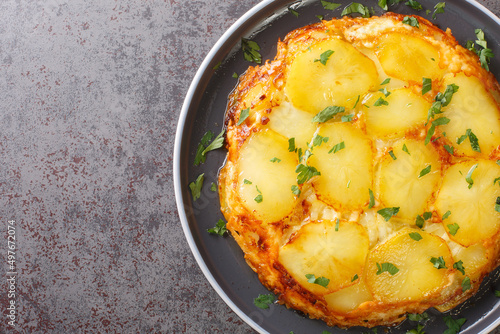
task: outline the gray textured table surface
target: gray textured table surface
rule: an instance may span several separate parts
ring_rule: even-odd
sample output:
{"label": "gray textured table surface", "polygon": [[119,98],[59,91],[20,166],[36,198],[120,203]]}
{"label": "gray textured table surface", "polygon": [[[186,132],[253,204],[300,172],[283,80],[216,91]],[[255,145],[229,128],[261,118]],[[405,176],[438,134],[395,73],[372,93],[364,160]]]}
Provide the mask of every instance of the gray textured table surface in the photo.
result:
{"label": "gray textured table surface", "polygon": [[[111,332],[116,333],[157,332],[166,333],[255,333],[252,329],[241,321],[216,294],[200,271],[183,236],[176,210],[172,177],[172,155],[177,121],[184,96],[197,68],[210,48],[233,22],[258,1],[220,0],[193,1],[189,0],[124,0],[120,1],[82,0],[2,0],[0,4],[0,111],[0,211],[2,262],[7,255],[7,220],[15,220],[17,249],[16,330],[11,330],[6,321],[8,297],[5,289],[0,292],[0,303],[3,311],[0,332],[51,333]],[[500,16],[499,0],[479,0],[490,9]],[[5,283],[5,269],[0,276]]]}

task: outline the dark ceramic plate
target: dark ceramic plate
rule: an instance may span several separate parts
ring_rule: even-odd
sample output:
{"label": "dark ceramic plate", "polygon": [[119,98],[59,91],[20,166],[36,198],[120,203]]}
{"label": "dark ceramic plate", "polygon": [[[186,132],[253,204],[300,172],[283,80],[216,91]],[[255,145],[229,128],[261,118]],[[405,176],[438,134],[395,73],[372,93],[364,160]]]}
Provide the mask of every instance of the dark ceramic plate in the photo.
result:
{"label": "dark ceramic plate", "polygon": [[[244,60],[240,47],[241,37],[250,38],[260,45],[263,60],[275,58],[277,40],[284,37],[289,31],[318,21],[317,15],[323,15],[325,19],[339,17],[343,8],[350,4],[350,0],[332,0],[343,5],[333,11],[324,9],[320,0],[306,1],[275,1],[267,0],[254,7],[241,18],[222,36],[201,65],[188,91],[178,123],[174,156],[174,179],[178,210],[187,240],[198,263],[205,275],[219,295],[239,316],[257,331],[263,333],[321,333],[326,330],[332,333],[358,333],[367,332],[366,328],[357,327],[346,330],[328,327],[322,321],[312,320],[283,306],[273,305],[267,310],[258,309],[252,302],[259,294],[269,293],[261,284],[256,275],[248,266],[244,260],[242,252],[231,237],[222,238],[208,234],[207,229],[214,226],[218,219],[223,218],[219,208],[218,194],[209,190],[211,183],[216,183],[218,171],[224,162],[226,152],[222,149],[210,152],[205,163],[194,167],[194,157],[199,142],[204,133],[209,130],[217,134],[222,130],[227,97],[238,81],[231,76],[234,72],[241,74],[252,64]],[[442,29],[450,28],[459,42],[464,45],[467,40],[476,40],[474,28],[483,28],[489,46],[496,55],[500,54],[500,19],[475,2],[467,0],[447,0],[444,14],[437,14],[437,19],[432,21]],[[499,277],[500,269],[485,280],[479,293],[467,302],[446,314],[456,318],[466,317],[467,321],[462,328],[463,333],[488,333],[500,324],[500,301],[492,291],[500,287]],[[424,11],[417,12],[402,3],[388,8],[394,12],[404,14],[417,14],[430,19],[425,13],[425,9],[433,10],[436,0],[418,0],[424,6]],[[441,333],[447,328],[443,320],[443,315],[436,311],[429,310],[430,319],[425,328],[426,333]],[[188,185],[202,173],[206,176],[201,197],[193,203]],[[388,333],[404,333],[409,329],[416,327],[416,323],[405,321],[401,326],[390,329]],[[384,13],[375,0],[357,0],[363,4],[374,8],[376,16]],[[500,64],[498,57],[491,62],[490,69],[500,79]],[[288,11],[289,5],[300,14],[297,18]]]}

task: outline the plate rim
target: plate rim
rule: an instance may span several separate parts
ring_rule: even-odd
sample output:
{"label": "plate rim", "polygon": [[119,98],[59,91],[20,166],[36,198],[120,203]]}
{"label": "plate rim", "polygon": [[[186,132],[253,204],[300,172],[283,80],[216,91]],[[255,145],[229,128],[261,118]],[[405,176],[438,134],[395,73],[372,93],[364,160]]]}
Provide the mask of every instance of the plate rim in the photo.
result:
{"label": "plate rim", "polygon": [[[205,277],[213,288],[231,310],[235,313],[246,323],[260,334],[271,334],[260,326],[238,307],[228,295],[224,291],[210,271],[199,250],[191,232],[184,202],[183,201],[183,188],[181,182],[181,166],[182,144],[183,131],[185,127],[190,105],[203,75],[209,70],[209,66],[226,41],[231,38],[233,34],[257,13],[277,1],[275,0],[263,0],[248,10],[231,25],[218,39],[204,59],[192,79],[185,97],[177,123],[174,145],[173,160],[173,170],[174,192],[177,209],[184,235],[187,240],[191,251],[198,265]],[[483,5],[473,0],[458,0],[471,5],[475,7],[494,21],[500,26],[500,18]],[[477,334],[486,334],[500,325],[500,317],[499,317]],[[293,3],[293,0],[284,0],[283,3]],[[492,313],[491,312],[484,316],[485,318]],[[472,326],[469,330],[474,330]]]}

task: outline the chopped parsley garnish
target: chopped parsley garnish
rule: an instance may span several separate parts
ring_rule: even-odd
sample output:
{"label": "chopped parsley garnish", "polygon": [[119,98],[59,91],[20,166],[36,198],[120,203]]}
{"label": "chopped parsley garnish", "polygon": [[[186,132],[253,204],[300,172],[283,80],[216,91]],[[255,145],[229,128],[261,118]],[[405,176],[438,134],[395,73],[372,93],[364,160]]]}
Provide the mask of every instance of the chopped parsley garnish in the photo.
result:
{"label": "chopped parsley garnish", "polygon": [[326,64],[330,57],[330,56],[335,52],[331,50],[327,50],[321,54],[319,59],[315,59],[314,62],[319,62],[324,65],[326,65]]}
{"label": "chopped parsley garnish", "polygon": [[417,328],[416,329],[412,329],[407,331],[406,334],[425,334],[425,331],[422,330],[426,327],[425,326],[421,324],[417,324]]}
{"label": "chopped parsley garnish", "polygon": [[351,187],[350,186],[351,180],[349,180],[347,184],[347,188]]}
{"label": "chopped parsley garnish", "polygon": [[428,131],[425,140],[425,144],[427,145],[432,137],[434,135],[436,126],[448,124],[450,121],[450,119],[446,117],[441,117],[432,121],[431,126]]}
{"label": "chopped parsley garnish", "polygon": [[306,182],[312,178],[312,177],[321,175],[321,173],[314,167],[302,164],[299,164],[296,168],[295,172],[298,173],[297,178],[297,183],[300,185]]}
{"label": "chopped parsley garnish", "polygon": [[217,70],[220,66],[221,65],[221,61],[219,61],[213,68],[213,70]]}
{"label": "chopped parsley garnish", "polygon": [[422,322],[426,322],[429,318],[428,314],[425,312],[424,312],[420,314],[414,313],[409,313],[408,315],[408,319],[411,321]]}
{"label": "chopped parsley garnish", "polygon": [[221,219],[219,219],[215,227],[207,229],[207,232],[211,234],[222,236],[228,232],[227,228],[226,230],[226,225],[224,221]]}
{"label": "chopped parsley garnish", "polygon": [[358,13],[362,15],[362,16],[366,18],[370,17],[370,15],[369,8],[359,3],[351,3],[349,6],[345,7],[341,14],[341,16],[348,15],[354,13]]}
{"label": "chopped parsley garnish", "polygon": [[424,212],[423,217],[426,221],[427,220],[431,218],[432,216],[432,212]]}
{"label": "chopped parsley garnish", "polygon": [[294,152],[296,151],[295,142],[295,138],[290,138],[288,141],[289,145],[288,150],[290,152]]}
{"label": "chopped parsley garnish", "polygon": [[345,115],[341,117],[341,122],[351,122],[354,116],[354,114],[348,114],[350,115]]}
{"label": "chopped parsley garnish", "polygon": [[245,60],[259,64],[261,64],[262,60],[261,55],[258,51],[260,51],[260,49],[259,45],[255,42],[248,39],[242,38],[241,41],[241,45]]}
{"label": "chopped parsley garnish", "polygon": [[469,129],[468,131],[468,135],[472,150],[477,152],[481,152],[478,142],[478,139],[474,133]]}
{"label": "chopped parsley garnish", "polygon": [[352,109],[355,109],[360,100],[360,95],[358,95],[357,99]]}
{"label": "chopped parsley garnish", "polygon": [[225,130],[222,130],[220,134],[208,145],[202,153],[202,155],[204,155],[208,152],[222,147],[224,142],[224,138],[223,136],[225,132]]}
{"label": "chopped parsley garnish", "polygon": [[413,232],[409,233],[409,235],[413,240],[418,241],[422,239],[422,236],[417,232]]}
{"label": "chopped parsley garnish", "polygon": [[330,10],[334,10],[341,6],[341,4],[334,3],[322,0],[321,3],[323,5],[324,9]]}
{"label": "chopped parsley garnish", "polygon": [[299,13],[297,11],[290,7],[288,7],[288,11],[293,15],[296,17],[300,16],[299,15]]}
{"label": "chopped parsley garnish", "polygon": [[369,204],[368,208],[371,209],[375,204],[374,195],[372,190],[370,188],[369,190]]}
{"label": "chopped parsley garnish", "polygon": [[500,177],[498,177],[494,179],[493,184],[494,185],[498,182],[500,186]]}
{"label": "chopped parsley garnish", "polygon": [[244,179],[243,182],[244,184],[251,185],[252,183],[250,180],[246,179]]}
{"label": "chopped parsley garnish", "polygon": [[380,84],[381,86],[384,85],[389,84],[391,80],[391,78],[387,78]]}
{"label": "chopped parsley garnish", "polygon": [[280,163],[281,161],[282,160],[276,157],[275,157],[271,159],[270,158],[270,162],[276,163],[274,162]]}
{"label": "chopped parsley garnish", "polygon": [[495,211],[500,213],[500,197],[497,197],[496,201],[495,202]]}
{"label": "chopped parsley garnish", "polygon": [[338,217],[336,220],[335,231],[338,231],[339,229],[339,225],[340,221]]}
{"label": "chopped parsley garnish", "polygon": [[443,319],[448,328],[448,329],[443,332],[443,334],[457,334],[459,333],[462,326],[466,321],[466,319],[465,318],[461,318],[456,320],[454,319],[450,316],[445,316]]}
{"label": "chopped parsley garnish", "polygon": [[435,19],[437,14],[444,13],[445,11],[445,2],[438,2],[434,7],[434,11],[432,15],[432,18]]}
{"label": "chopped parsley garnish", "polygon": [[476,49],[473,41],[467,41],[466,48],[476,53],[479,57],[480,62],[482,67],[489,71],[489,67],[490,59],[494,57],[492,50],[487,47],[487,42],[485,39],[484,33],[482,29],[475,29],[475,33],[477,38],[476,43],[482,49]]}
{"label": "chopped parsley garnish", "polygon": [[449,230],[449,233],[454,236],[455,236],[459,229],[460,228],[458,224],[456,223],[452,224],[448,224],[447,226]]}
{"label": "chopped parsley garnish", "polygon": [[423,78],[423,84],[422,91],[422,95],[424,95],[428,92],[432,90],[432,79],[428,78]]}
{"label": "chopped parsley garnish", "polygon": [[329,106],[324,109],[318,113],[318,114],[313,117],[312,122],[324,123],[325,122],[333,118],[337,114],[345,112],[345,107],[331,106]]}
{"label": "chopped parsley garnish", "polygon": [[447,269],[446,264],[445,266],[445,261],[441,255],[439,258],[433,257],[431,257],[430,261],[434,266],[435,268],[440,269]]}
{"label": "chopped parsley garnish", "polygon": [[415,223],[417,227],[422,228],[426,220],[430,219],[432,217],[432,213],[430,212],[424,212],[424,213],[422,216],[418,215]]}
{"label": "chopped parsley garnish", "polygon": [[258,195],[254,198],[255,202],[260,203],[264,200],[263,199],[262,193],[259,189],[257,185],[256,188],[256,189],[259,194],[260,195]]}
{"label": "chopped parsley garnish", "polygon": [[462,288],[462,292],[464,292],[470,289],[471,288],[471,284],[470,279],[467,275],[463,280],[461,284]]}
{"label": "chopped parsley garnish", "polygon": [[242,124],[246,119],[249,115],[250,108],[243,109],[240,113],[238,121],[236,125],[238,126]]}
{"label": "chopped parsley garnish", "polygon": [[216,184],[212,182],[211,185],[210,189],[212,192],[216,192],[217,190],[217,186]]}
{"label": "chopped parsley garnish", "polygon": [[379,264],[377,261],[376,265],[378,270],[377,269],[376,275],[379,275],[383,273],[383,272],[387,272],[391,275],[395,275],[399,270],[396,266],[391,263],[385,263]]}
{"label": "chopped parsley garnish", "polygon": [[415,0],[408,0],[405,4],[405,5],[409,6],[414,9],[418,11],[423,9],[422,5],[417,1]]}
{"label": "chopped parsley garnish", "polygon": [[270,304],[271,305],[274,302],[276,298],[275,295],[272,294],[262,295],[260,293],[258,297],[254,299],[254,305],[262,309],[268,309]]}
{"label": "chopped parsley garnish", "polygon": [[205,149],[209,144],[213,137],[213,132],[209,130],[205,133],[200,142],[197,149],[195,157],[194,164],[196,166],[206,161],[206,157],[203,153]]}
{"label": "chopped parsley garnish", "polygon": [[301,192],[301,191],[297,185],[292,185],[291,188],[292,193],[297,196],[299,196]]}
{"label": "chopped parsley garnish", "polygon": [[322,286],[326,288],[328,285],[330,281],[330,280],[324,277],[320,277],[316,278],[314,274],[307,274],[304,276],[308,279],[308,283],[315,284]]}
{"label": "chopped parsley garnish", "polygon": [[374,106],[376,106],[389,105],[389,103],[381,97],[374,103]]}
{"label": "chopped parsley garnish", "polygon": [[193,201],[195,201],[199,198],[200,198],[202,186],[203,186],[204,178],[204,173],[203,173],[199,175],[196,180],[190,183],[189,186],[190,189],[192,194]]}
{"label": "chopped parsley garnish", "polygon": [[445,220],[446,219],[451,215],[451,211],[449,210],[442,216],[442,220]]}
{"label": "chopped parsley garnish", "polygon": [[327,153],[334,153],[334,154],[341,150],[345,148],[345,142],[343,141],[333,146],[332,149]]}
{"label": "chopped parsley garnish", "polygon": [[387,97],[392,93],[388,91],[387,88],[383,88],[383,89],[378,90],[383,93],[385,96],[386,97]]}
{"label": "chopped parsley garnish", "polygon": [[388,10],[387,1],[388,0],[379,0],[378,2],[378,6],[383,9],[387,11]]}
{"label": "chopped parsley garnish", "polygon": [[411,155],[405,143],[402,148],[402,150],[408,154],[409,155]]}
{"label": "chopped parsley garnish", "polygon": [[419,178],[420,178],[428,174],[431,170],[431,165],[428,166],[421,171],[418,177]]}
{"label": "chopped parsley garnish", "polygon": [[400,207],[388,207],[390,208],[385,208],[378,211],[376,212],[379,214],[383,217],[386,222],[388,221],[399,212]]}
{"label": "chopped parsley garnish", "polygon": [[322,21],[324,17],[322,16],[324,15],[316,15],[317,18],[321,21]]}
{"label": "chopped parsley garnish", "polygon": [[495,296],[500,298],[500,291],[499,290],[495,290],[494,292]]}
{"label": "chopped parsley garnish", "polygon": [[392,150],[388,152],[392,159],[395,160],[398,158],[394,155],[393,150]]}
{"label": "chopped parsley garnish", "polygon": [[444,147],[449,154],[454,155],[454,147],[450,145],[444,145]]}
{"label": "chopped parsley garnish", "polygon": [[458,270],[459,271],[464,275],[465,275],[465,268],[463,266],[463,262],[464,261],[460,260],[458,261],[453,264],[453,268]]}
{"label": "chopped parsley garnish", "polygon": [[459,88],[460,87],[454,84],[450,84],[452,85],[447,85],[447,88],[446,88],[444,93],[439,92],[435,97],[434,100],[435,101],[432,105],[428,112],[428,116],[427,120],[429,121],[430,119],[435,117],[436,114],[438,114],[442,113],[441,108],[446,106],[450,103],[453,96],[453,94],[457,92]]}
{"label": "chopped parsley garnish", "polygon": [[232,76],[234,78],[238,78],[238,75],[235,71]]}
{"label": "chopped parsley garnish", "polygon": [[329,139],[329,137],[323,137],[317,134],[313,137],[313,146],[321,146],[322,143],[327,143]]}
{"label": "chopped parsley garnish", "polygon": [[404,24],[410,25],[410,26],[419,28],[419,23],[417,18],[413,17],[405,16],[402,22]]}
{"label": "chopped parsley garnish", "polygon": [[473,187],[474,182],[472,178],[472,175],[475,170],[478,166],[478,164],[476,164],[471,167],[466,176],[466,180],[469,185],[468,188],[471,189],[472,185]]}

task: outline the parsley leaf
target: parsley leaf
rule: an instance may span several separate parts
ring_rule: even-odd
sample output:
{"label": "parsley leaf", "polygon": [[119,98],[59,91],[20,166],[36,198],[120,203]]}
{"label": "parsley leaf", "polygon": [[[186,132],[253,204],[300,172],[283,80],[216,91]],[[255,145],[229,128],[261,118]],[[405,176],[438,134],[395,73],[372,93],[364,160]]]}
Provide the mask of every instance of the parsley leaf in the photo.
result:
{"label": "parsley leaf", "polygon": [[275,295],[271,294],[264,295],[260,294],[259,295],[258,297],[254,299],[254,305],[262,309],[268,309],[270,304],[272,304],[275,300]]}
{"label": "parsley leaf", "polygon": [[434,11],[431,18],[436,19],[436,14],[443,13],[445,12],[445,2],[438,2],[434,7],[435,10]]}
{"label": "parsley leaf", "polygon": [[259,194],[260,195],[258,195],[254,198],[255,202],[260,203],[263,201],[263,196],[261,192],[257,186],[256,185],[256,189]]}
{"label": "parsley leaf", "polygon": [[419,178],[420,178],[428,174],[431,170],[431,165],[428,166],[421,171],[418,177]]}
{"label": "parsley leaf", "polygon": [[247,179],[244,179],[243,182],[245,184],[250,185],[253,183]]}
{"label": "parsley leaf", "polygon": [[335,145],[334,145],[330,151],[327,152],[329,153],[334,153],[334,154],[341,150],[345,148],[345,142],[343,141],[339,143]]}
{"label": "parsley leaf", "polygon": [[354,116],[354,114],[348,114],[350,115],[345,115],[341,117],[341,122],[351,122]]}
{"label": "parsley leaf", "polygon": [[494,57],[492,50],[487,47],[487,42],[485,39],[484,32],[480,29],[475,29],[475,32],[477,39],[475,43],[483,49],[475,49],[474,42],[470,41],[467,42],[466,48],[476,53],[479,57],[480,62],[482,67],[489,71],[489,67],[490,59]]}
{"label": "parsley leaf", "polygon": [[470,289],[471,288],[471,284],[470,279],[467,275],[463,280],[461,284],[462,288],[462,292],[464,292]]}
{"label": "parsley leaf", "polygon": [[478,164],[476,164],[471,167],[466,176],[466,180],[469,185],[468,188],[470,189],[473,185],[474,182],[472,178],[472,174],[478,166]]}
{"label": "parsley leaf", "polygon": [[381,86],[384,85],[389,84],[391,80],[391,78],[387,78],[380,84]]}
{"label": "parsley leaf", "polygon": [[207,232],[211,234],[222,236],[228,232],[227,228],[226,230],[226,225],[224,221],[221,219],[219,219],[214,228],[211,228],[207,229]]}
{"label": "parsley leaf", "polygon": [[330,10],[334,10],[341,6],[341,4],[334,3],[322,0],[321,3],[323,5],[324,9]]}
{"label": "parsley leaf", "polygon": [[409,235],[413,240],[418,241],[422,239],[422,236],[417,232],[413,232],[409,233]]}
{"label": "parsley leaf", "polygon": [[425,222],[425,220],[421,217],[423,216],[418,215],[416,219],[416,222],[415,223],[417,227],[422,228],[423,228],[423,226]]}
{"label": "parsley leaf", "polygon": [[500,186],[500,177],[498,177],[494,179],[493,184],[494,185],[498,182]]}
{"label": "parsley leaf", "polygon": [[219,61],[213,68],[213,70],[217,70],[221,65],[221,61]]}
{"label": "parsley leaf", "polygon": [[232,75],[233,78],[238,78],[238,75],[235,71]]}
{"label": "parsley leaf", "polygon": [[313,137],[313,146],[321,146],[322,143],[327,143],[329,139],[329,137],[323,137],[317,134]]}
{"label": "parsley leaf", "polygon": [[442,220],[445,220],[446,219],[451,215],[451,211],[449,210],[442,216]]}
{"label": "parsley leaf", "polygon": [[321,173],[315,168],[314,167],[302,164],[299,164],[296,168],[295,172],[298,173],[297,178],[297,183],[300,185],[306,182],[312,178],[312,177],[321,175]]}
{"label": "parsley leaf", "polygon": [[295,138],[290,138],[288,141],[289,145],[288,150],[289,152],[293,152],[296,151],[295,142]]}
{"label": "parsley leaf", "polygon": [[351,280],[351,282],[352,282],[356,281],[359,277],[358,274],[355,274]]}
{"label": "parsley leaf", "polygon": [[474,133],[469,129],[468,130],[468,135],[472,150],[477,152],[481,152],[478,142],[478,139]]}
{"label": "parsley leaf", "polygon": [[300,16],[299,15],[299,13],[297,11],[290,7],[288,7],[288,11],[293,15],[296,17]]}
{"label": "parsley leaf", "polygon": [[413,17],[405,16],[402,22],[404,24],[410,25],[410,26],[419,28],[419,23],[417,18]]}
{"label": "parsley leaf", "polygon": [[427,220],[431,218],[432,216],[432,212],[424,212],[423,217],[426,221]]}
{"label": "parsley leaf", "polygon": [[414,9],[418,11],[423,9],[422,5],[417,1],[415,0],[408,0],[405,4],[405,5],[409,6]]}
{"label": "parsley leaf", "polygon": [[405,143],[402,148],[402,150],[408,154],[409,155],[411,155]]}
{"label": "parsley leaf", "polygon": [[499,290],[495,290],[494,292],[495,296],[500,298],[500,291]]}
{"label": "parsley leaf", "polygon": [[351,3],[349,6],[345,7],[341,14],[341,16],[348,15],[354,13],[358,13],[362,15],[362,16],[366,18],[370,17],[370,15],[369,8],[359,3]]}
{"label": "parsley leaf", "polygon": [[459,227],[460,228],[458,224],[456,223],[452,224],[448,224],[447,226],[449,230],[449,233],[454,236],[455,236],[458,231]]}
{"label": "parsley leaf", "polygon": [[194,166],[196,166],[206,161],[206,157],[203,153],[203,152],[208,144],[212,139],[214,134],[213,133],[213,132],[209,130],[205,133],[200,142],[197,149],[194,162]]}
{"label": "parsley leaf", "polygon": [[297,196],[299,196],[301,192],[301,191],[297,185],[292,185],[291,188],[292,193]]}
{"label": "parsley leaf", "polygon": [[423,331],[424,325],[418,324],[416,329],[412,329],[406,332],[406,334],[425,334],[425,331]]}
{"label": "parsley leaf", "polygon": [[220,134],[214,139],[214,141],[208,145],[202,153],[202,155],[204,155],[208,152],[222,147],[224,142],[224,138],[223,136],[225,132],[225,130],[222,130]]}
{"label": "parsley leaf", "polygon": [[368,208],[371,209],[375,204],[374,195],[372,190],[370,188],[369,190],[369,204]]}
{"label": "parsley leaf", "polygon": [[466,321],[466,319],[465,318],[461,318],[456,320],[454,319],[450,316],[445,316],[443,319],[448,328],[448,329],[443,332],[443,334],[457,334],[459,333],[462,326]]}
{"label": "parsley leaf", "polygon": [[409,313],[408,315],[408,319],[411,321],[422,322],[426,322],[429,318],[428,314],[425,312],[424,312],[420,314],[413,313]]}
{"label": "parsley leaf", "polygon": [[444,147],[449,154],[454,155],[454,147],[450,145],[444,145]]}
{"label": "parsley leaf", "polygon": [[339,225],[340,221],[338,217],[336,220],[335,231],[338,231],[339,229]]}
{"label": "parsley leaf", "polygon": [[422,91],[422,95],[424,95],[428,92],[432,90],[432,79],[428,78],[423,78],[423,84]]}
{"label": "parsley leaf", "polygon": [[464,261],[460,260],[458,261],[453,264],[453,268],[458,270],[459,271],[464,275],[465,275],[465,268],[463,266],[463,262]]}
{"label": "parsley leaf", "polygon": [[318,114],[313,117],[312,122],[324,123],[325,122],[331,119],[337,114],[345,112],[345,107],[331,106],[329,106],[324,109],[318,113]]}
{"label": "parsley leaf", "polygon": [[440,258],[432,257],[431,257],[430,261],[434,266],[435,268],[440,269],[447,269],[445,262],[442,256],[438,257]]}
{"label": "parsley leaf", "polygon": [[386,222],[388,221],[399,212],[400,207],[388,207],[390,208],[385,208],[378,211],[376,212],[379,214],[383,217]]}
{"label": "parsley leaf", "polygon": [[211,185],[210,189],[212,192],[216,192],[217,190],[217,186],[216,184],[212,182]]}
{"label": "parsley leaf", "polygon": [[204,178],[204,172],[197,177],[197,179],[189,184],[189,187],[191,191],[193,199],[193,201],[195,201],[199,198],[200,198],[202,186],[203,186]]}
{"label": "parsley leaf", "polygon": [[376,106],[389,105],[389,103],[381,97],[374,103],[374,106]]}
{"label": "parsley leaf", "polygon": [[260,49],[259,45],[255,42],[248,39],[242,38],[241,41],[241,45],[245,60],[259,64],[261,64],[262,60],[261,55],[258,51],[260,51]]}
{"label": "parsley leaf", "polygon": [[394,155],[393,150],[392,150],[388,152],[392,159],[395,160],[398,158]]}
{"label": "parsley leaf", "polygon": [[238,126],[242,124],[246,119],[249,115],[250,108],[243,109],[240,113],[238,121],[236,125]]}
{"label": "parsley leaf", "polygon": [[387,1],[388,0],[379,0],[378,2],[378,6],[383,9],[387,11],[388,10]]}
{"label": "parsley leaf", "polygon": [[497,197],[495,204],[495,211],[499,212],[500,214],[500,197]]}
{"label": "parsley leaf", "polygon": [[383,272],[387,272],[391,275],[395,275],[399,270],[396,266],[391,263],[385,263],[379,264],[377,261],[376,265],[378,270],[377,269],[376,275],[379,275],[383,273]]}
{"label": "parsley leaf", "polygon": [[315,284],[322,286],[326,288],[330,281],[330,280],[324,277],[320,277],[316,278],[315,275],[311,274],[307,274],[304,276],[308,279],[308,283]]}
{"label": "parsley leaf", "polygon": [[386,97],[387,97],[392,93],[388,91],[387,88],[383,88],[383,89],[378,90],[383,93],[385,96]]}
{"label": "parsley leaf", "polygon": [[276,157],[275,157],[271,159],[270,158],[270,162],[276,163],[274,162],[280,163],[281,161],[282,160]]}
{"label": "parsley leaf", "polygon": [[335,52],[331,50],[327,50],[321,54],[319,59],[315,59],[314,62],[319,62],[324,65],[326,65],[326,64],[330,57],[330,56]]}

